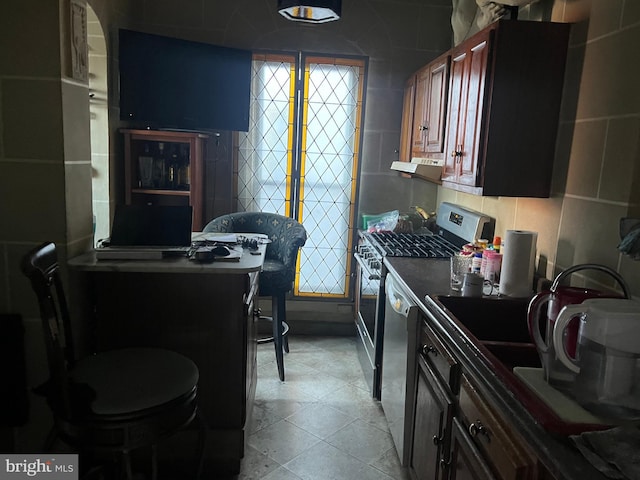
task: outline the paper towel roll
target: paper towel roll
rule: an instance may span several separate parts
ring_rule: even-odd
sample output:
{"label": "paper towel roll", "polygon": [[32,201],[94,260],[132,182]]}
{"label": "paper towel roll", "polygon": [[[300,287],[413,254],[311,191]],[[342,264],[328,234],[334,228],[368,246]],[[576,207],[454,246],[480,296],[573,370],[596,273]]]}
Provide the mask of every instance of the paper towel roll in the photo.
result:
{"label": "paper towel roll", "polygon": [[500,279],[499,291],[501,295],[513,297],[526,297],[531,296],[533,289],[533,278],[535,266],[535,261],[537,237],[537,232],[517,230],[507,230],[504,240],[503,257]]}

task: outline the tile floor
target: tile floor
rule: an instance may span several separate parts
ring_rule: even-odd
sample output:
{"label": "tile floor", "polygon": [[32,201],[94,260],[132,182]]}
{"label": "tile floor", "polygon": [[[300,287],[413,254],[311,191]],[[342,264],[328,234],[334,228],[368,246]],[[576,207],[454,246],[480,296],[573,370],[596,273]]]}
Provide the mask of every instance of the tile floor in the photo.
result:
{"label": "tile floor", "polygon": [[408,471],[400,466],[380,403],[370,397],[357,356],[355,337],[327,337],[293,336],[289,339],[290,353],[285,355],[285,382],[279,381],[272,344],[258,345],[258,381],[252,421],[249,426],[248,445],[237,480],[408,480]]}

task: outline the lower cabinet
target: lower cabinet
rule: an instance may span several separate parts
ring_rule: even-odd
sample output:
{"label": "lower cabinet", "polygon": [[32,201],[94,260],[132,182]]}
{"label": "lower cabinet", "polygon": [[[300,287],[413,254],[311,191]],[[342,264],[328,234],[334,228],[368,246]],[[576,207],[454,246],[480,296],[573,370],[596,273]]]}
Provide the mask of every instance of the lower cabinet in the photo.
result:
{"label": "lower cabinet", "polygon": [[428,364],[423,358],[419,356],[417,372],[417,388],[415,417],[413,435],[413,446],[409,467],[414,479],[447,479],[447,470],[450,425],[453,417],[454,403],[449,393],[445,390]]}
{"label": "lower cabinet", "polygon": [[409,469],[414,480],[432,479],[443,480],[448,477],[450,434],[455,404],[454,398],[459,384],[459,364],[423,318],[419,322],[419,346],[416,358],[416,400],[411,453],[409,463]]}
{"label": "lower cabinet", "polygon": [[409,462],[409,469],[413,480],[534,480],[540,478],[537,459],[510,421],[484,396],[475,379],[430,326],[424,317],[421,322],[421,345],[416,356],[416,401],[413,425],[413,444]]}

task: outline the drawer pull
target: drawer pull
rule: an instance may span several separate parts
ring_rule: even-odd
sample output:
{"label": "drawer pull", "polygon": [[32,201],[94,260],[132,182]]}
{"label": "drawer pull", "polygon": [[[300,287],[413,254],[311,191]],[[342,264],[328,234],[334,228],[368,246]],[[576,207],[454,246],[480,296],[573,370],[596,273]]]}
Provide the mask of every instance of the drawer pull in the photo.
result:
{"label": "drawer pull", "polygon": [[488,431],[484,425],[478,420],[477,421],[470,424],[468,428],[468,433],[469,431],[470,436],[475,437],[479,435],[484,435],[488,437]]}
{"label": "drawer pull", "polygon": [[425,356],[431,353],[435,356],[439,355],[438,354],[438,352],[436,348],[432,345],[423,345],[422,349],[421,350],[423,355],[425,355]]}
{"label": "drawer pull", "polygon": [[443,440],[443,437],[439,437],[436,435],[435,434],[432,438],[432,441],[435,446],[441,445]]}

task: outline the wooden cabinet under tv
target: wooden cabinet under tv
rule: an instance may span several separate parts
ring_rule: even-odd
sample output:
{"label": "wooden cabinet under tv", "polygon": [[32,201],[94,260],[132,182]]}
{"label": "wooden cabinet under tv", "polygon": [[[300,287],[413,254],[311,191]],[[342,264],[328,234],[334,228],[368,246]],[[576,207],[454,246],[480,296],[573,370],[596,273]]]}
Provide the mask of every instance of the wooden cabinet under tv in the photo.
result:
{"label": "wooden cabinet under tv", "polygon": [[125,203],[129,205],[133,204],[162,205],[191,205],[193,209],[193,231],[200,231],[203,226],[203,211],[204,193],[203,188],[205,147],[209,135],[196,132],[184,132],[123,129],[125,168],[124,172],[125,188]]}

